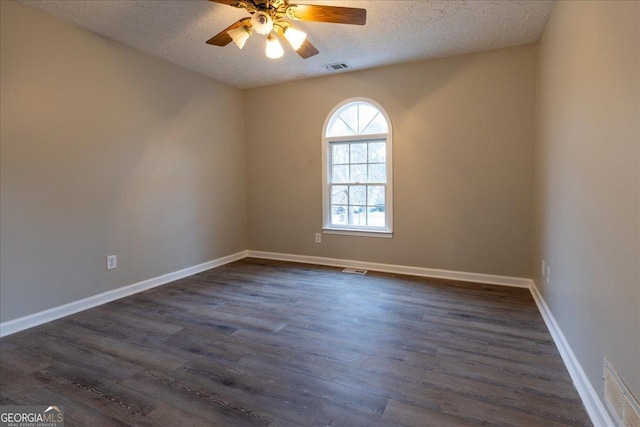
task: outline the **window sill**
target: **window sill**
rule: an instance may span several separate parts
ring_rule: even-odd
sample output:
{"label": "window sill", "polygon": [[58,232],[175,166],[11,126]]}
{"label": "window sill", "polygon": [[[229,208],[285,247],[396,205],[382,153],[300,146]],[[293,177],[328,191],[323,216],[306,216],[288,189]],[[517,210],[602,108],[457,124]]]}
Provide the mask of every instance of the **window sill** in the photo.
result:
{"label": "window sill", "polygon": [[360,230],[358,229],[346,229],[326,228],[322,229],[323,234],[345,235],[352,236],[362,237],[385,238],[389,239],[393,237],[393,232],[385,231]]}

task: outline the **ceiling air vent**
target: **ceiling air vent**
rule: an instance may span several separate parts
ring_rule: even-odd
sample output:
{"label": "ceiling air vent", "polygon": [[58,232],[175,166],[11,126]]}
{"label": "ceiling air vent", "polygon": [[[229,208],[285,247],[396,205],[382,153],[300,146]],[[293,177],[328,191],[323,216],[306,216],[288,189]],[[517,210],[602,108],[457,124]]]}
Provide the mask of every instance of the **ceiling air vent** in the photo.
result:
{"label": "ceiling air vent", "polygon": [[348,64],[344,62],[339,62],[341,63],[328,64],[323,66],[324,69],[330,71],[337,71],[351,68]]}

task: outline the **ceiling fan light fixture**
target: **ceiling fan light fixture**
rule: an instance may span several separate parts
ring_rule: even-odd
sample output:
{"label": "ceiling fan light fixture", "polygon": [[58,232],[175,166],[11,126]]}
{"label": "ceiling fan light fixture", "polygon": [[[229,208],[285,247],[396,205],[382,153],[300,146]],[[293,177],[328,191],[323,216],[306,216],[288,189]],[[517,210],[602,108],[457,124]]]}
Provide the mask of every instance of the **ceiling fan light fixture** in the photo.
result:
{"label": "ceiling fan light fixture", "polygon": [[299,30],[297,30],[292,27],[287,27],[284,31],[285,37],[294,50],[298,50],[302,45],[306,39],[307,34]]}
{"label": "ceiling fan light fixture", "polygon": [[252,15],[251,20],[252,26],[258,34],[267,35],[272,31],[273,27],[273,20],[270,15],[263,11],[257,11]]}
{"label": "ceiling fan light fixture", "polygon": [[228,31],[228,34],[238,47],[241,49],[243,48],[251,33],[251,28],[244,25],[237,28]]}
{"label": "ceiling fan light fixture", "polygon": [[[268,38],[266,50],[268,58],[280,58],[284,53],[281,45],[277,37],[285,39],[301,58],[306,59],[318,54],[318,49],[310,43],[306,34],[299,30],[293,29],[290,20],[295,20],[337,24],[366,25],[367,9],[340,6],[297,4],[288,3],[295,0],[208,0],[215,3],[221,4],[244,10],[249,16],[239,20],[206,41],[207,44],[223,47],[234,41],[241,50],[244,46],[249,35],[253,31]],[[246,27],[233,32],[233,30],[242,26]],[[338,3],[336,2],[322,2],[326,3]]]}
{"label": "ceiling fan light fixture", "polygon": [[270,34],[267,39],[266,50],[266,55],[268,58],[275,59],[282,57],[284,53],[282,46],[274,34]]}

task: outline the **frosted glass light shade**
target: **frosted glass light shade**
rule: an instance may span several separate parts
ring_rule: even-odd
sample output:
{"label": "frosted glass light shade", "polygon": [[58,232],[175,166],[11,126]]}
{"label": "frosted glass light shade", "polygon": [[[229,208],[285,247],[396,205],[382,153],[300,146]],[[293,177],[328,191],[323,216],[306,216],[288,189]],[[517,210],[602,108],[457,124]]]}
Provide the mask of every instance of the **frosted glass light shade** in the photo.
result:
{"label": "frosted glass light shade", "polygon": [[291,27],[287,27],[284,32],[285,37],[290,44],[293,48],[296,52],[302,45],[305,40],[307,35],[303,32],[295,29]]}
{"label": "frosted glass light shade", "polygon": [[268,58],[275,59],[282,57],[284,53],[284,51],[280,43],[274,34],[270,34],[267,40],[266,51],[266,55]]}
{"label": "frosted glass light shade", "polygon": [[272,31],[273,27],[273,19],[267,13],[260,11],[254,13],[251,19],[252,26],[258,34],[267,35]]}
{"label": "frosted glass light shade", "polygon": [[237,28],[227,31],[228,34],[239,48],[241,49],[243,48],[251,33],[251,29],[244,25]]}

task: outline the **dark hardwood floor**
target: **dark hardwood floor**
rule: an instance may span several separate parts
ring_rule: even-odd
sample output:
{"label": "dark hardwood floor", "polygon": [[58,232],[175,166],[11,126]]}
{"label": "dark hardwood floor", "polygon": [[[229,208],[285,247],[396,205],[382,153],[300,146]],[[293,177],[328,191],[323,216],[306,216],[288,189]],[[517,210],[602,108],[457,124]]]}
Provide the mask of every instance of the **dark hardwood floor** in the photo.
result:
{"label": "dark hardwood floor", "polygon": [[349,275],[335,268],[250,259],[246,259],[0,339],[0,405],[64,405],[67,426],[437,426],[587,426],[591,425],[557,350],[528,290],[386,274]]}

